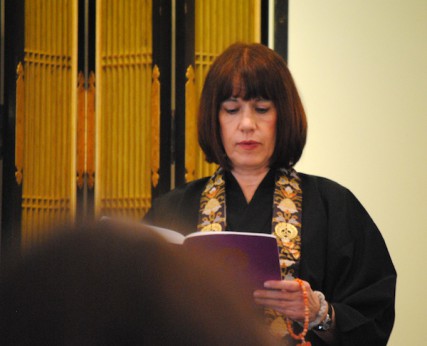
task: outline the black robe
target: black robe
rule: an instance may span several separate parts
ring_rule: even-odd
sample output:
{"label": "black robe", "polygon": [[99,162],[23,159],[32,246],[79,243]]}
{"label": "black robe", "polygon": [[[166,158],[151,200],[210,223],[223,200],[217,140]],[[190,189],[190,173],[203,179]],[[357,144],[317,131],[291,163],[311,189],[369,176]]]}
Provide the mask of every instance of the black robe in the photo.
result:
{"label": "black robe", "polygon": [[[327,301],[333,304],[336,316],[336,339],[338,345],[350,345],[377,346],[386,345],[393,326],[395,314],[394,310],[396,273],[384,241],[378,229],[364,208],[349,190],[328,179],[299,173],[303,192],[301,260],[299,270],[299,277],[309,282],[313,290],[319,290],[325,294]],[[226,175],[227,229],[238,231],[271,232],[271,225],[274,184],[274,175],[271,171],[261,183],[251,202],[247,204],[238,184],[230,174]],[[209,178],[203,178],[180,187],[154,201],[153,205],[143,221],[158,226],[173,229],[185,234],[196,232],[201,193]],[[326,345],[313,332],[309,332],[306,339],[310,340],[313,345]]]}

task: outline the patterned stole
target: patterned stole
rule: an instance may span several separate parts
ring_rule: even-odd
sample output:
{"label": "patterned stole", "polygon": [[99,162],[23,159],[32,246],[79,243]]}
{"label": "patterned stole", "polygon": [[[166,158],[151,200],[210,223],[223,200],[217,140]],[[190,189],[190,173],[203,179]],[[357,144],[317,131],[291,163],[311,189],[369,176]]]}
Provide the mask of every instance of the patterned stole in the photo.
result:
{"label": "patterned stole", "polygon": [[[301,229],[302,207],[302,191],[300,185],[300,178],[295,170],[277,169],[275,177],[275,187],[273,201],[272,233],[276,236],[279,252],[282,279],[292,279],[297,277],[298,273],[301,249]],[[199,217],[198,224],[198,231],[226,231],[226,199],[224,173],[223,169],[219,168],[208,181],[201,196]],[[284,337],[288,335],[286,324],[284,316],[270,309],[265,309],[266,320],[270,327],[273,334]]]}

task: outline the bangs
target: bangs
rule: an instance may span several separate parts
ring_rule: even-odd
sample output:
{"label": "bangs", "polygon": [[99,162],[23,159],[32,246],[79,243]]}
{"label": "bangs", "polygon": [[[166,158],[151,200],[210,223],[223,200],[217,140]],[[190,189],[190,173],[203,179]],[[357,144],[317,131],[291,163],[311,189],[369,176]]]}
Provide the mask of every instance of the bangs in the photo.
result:
{"label": "bangs", "polygon": [[224,79],[218,84],[223,86],[218,91],[218,100],[221,102],[232,97],[239,97],[246,101],[252,99],[260,98],[272,101],[275,101],[275,94],[273,85],[275,85],[274,79],[279,78],[266,69],[254,68],[244,65],[251,65],[249,64],[242,64],[241,61],[234,66],[240,66],[227,73],[224,74]]}

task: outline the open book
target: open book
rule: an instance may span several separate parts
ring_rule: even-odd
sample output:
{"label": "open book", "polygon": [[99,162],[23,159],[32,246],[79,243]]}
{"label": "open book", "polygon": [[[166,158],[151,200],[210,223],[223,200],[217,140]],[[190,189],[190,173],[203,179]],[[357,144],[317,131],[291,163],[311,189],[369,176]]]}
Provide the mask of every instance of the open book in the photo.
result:
{"label": "open book", "polygon": [[179,244],[185,247],[200,249],[208,254],[214,254],[219,261],[226,266],[233,266],[237,275],[243,280],[247,280],[253,289],[263,288],[264,282],[268,280],[281,280],[279,257],[276,237],[270,234],[258,233],[232,232],[196,232],[185,236],[175,231],[163,228],[147,225],[170,243]]}
{"label": "open book", "polygon": [[234,232],[195,232],[185,236],[175,231],[168,229],[135,222],[127,220],[119,219],[104,216],[99,220],[102,222],[110,222],[118,225],[122,224],[144,231],[147,227],[162,237],[168,242],[185,248],[194,249],[206,256],[214,257],[220,267],[231,268],[234,275],[238,281],[246,283],[253,290],[263,288],[264,281],[271,280],[281,280],[281,274],[278,250],[276,238],[272,234],[256,233]]}

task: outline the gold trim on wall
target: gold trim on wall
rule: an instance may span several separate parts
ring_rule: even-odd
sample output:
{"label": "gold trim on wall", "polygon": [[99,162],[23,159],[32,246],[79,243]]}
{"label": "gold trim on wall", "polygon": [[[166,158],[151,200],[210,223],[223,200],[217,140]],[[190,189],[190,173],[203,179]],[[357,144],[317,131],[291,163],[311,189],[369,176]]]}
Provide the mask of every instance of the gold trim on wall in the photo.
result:
{"label": "gold trim on wall", "polygon": [[20,62],[17,67],[16,95],[16,116],[15,139],[15,168],[16,166],[15,178],[18,185],[21,185],[23,177],[24,145],[24,115],[25,117],[24,109],[25,101],[24,97],[25,93],[24,70],[22,63]]}
{"label": "gold trim on wall", "polygon": [[80,71],[78,79],[78,106],[77,129],[77,185],[80,189],[84,187],[84,179],[87,178],[87,188],[93,189],[94,185],[94,176],[95,172],[94,167],[94,150],[95,135],[94,131],[95,109],[95,74],[91,71],[87,85],[87,91],[85,87],[85,79],[83,73]]}
{"label": "gold trim on wall", "polygon": [[186,135],[185,140],[186,153],[185,158],[185,167],[186,171],[185,176],[186,181],[190,181],[195,179],[196,163],[196,151],[198,147],[197,135],[196,100],[195,77],[194,70],[191,65],[187,68],[186,75],[187,81],[185,85],[185,131]]}
{"label": "gold trim on wall", "polygon": [[87,185],[90,190],[94,188],[95,179],[94,174],[95,176],[95,97],[96,93],[95,76],[95,72],[90,72],[89,77],[87,95],[87,105],[86,134],[87,138],[86,151],[86,163]]}
{"label": "gold trim on wall", "polygon": [[86,144],[85,125],[86,114],[85,113],[86,109],[85,100],[85,80],[83,72],[79,72],[78,77],[78,100],[77,131],[77,161],[77,170],[76,168],[77,176],[77,184],[78,188],[82,189],[84,184],[85,164],[85,151],[86,153],[85,144]]}
{"label": "gold trim on wall", "polygon": [[151,102],[151,161],[152,183],[153,187],[157,187],[159,179],[160,157],[160,89],[161,87],[159,79],[160,75],[160,70],[156,64],[153,69],[152,77],[153,79],[152,83]]}

